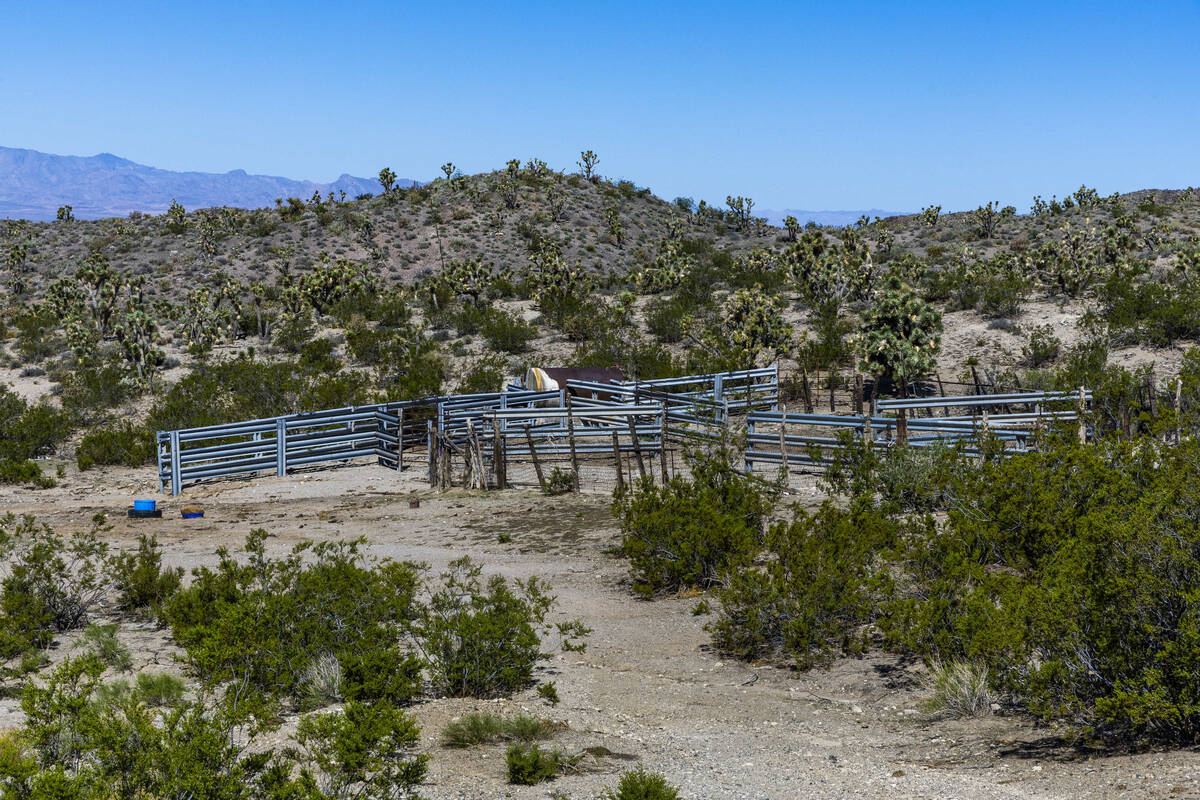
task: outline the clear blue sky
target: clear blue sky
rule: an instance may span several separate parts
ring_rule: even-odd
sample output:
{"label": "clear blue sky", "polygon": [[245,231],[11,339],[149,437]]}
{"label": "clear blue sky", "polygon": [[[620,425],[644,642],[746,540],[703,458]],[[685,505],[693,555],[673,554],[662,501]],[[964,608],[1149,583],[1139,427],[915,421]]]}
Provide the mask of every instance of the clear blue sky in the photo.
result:
{"label": "clear blue sky", "polygon": [[1102,192],[1200,185],[1200,2],[1103,3],[534,3],[376,2],[38,3],[3,0],[0,27],[0,144],[66,154],[110,153],[171,169],[254,172],[328,181],[343,172],[369,177],[388,164],[401,176],[428,179],[449,159],[468,173],[500,167],[511,157],[538,156],[557,168],[573,168],[581,148],[597,151],[603,175],[629,178],[668,198],[686,195],[722,202],[728,193],[753,196],[759,208],[910,210],[933,202],[957,210],[994,199],[1026,209],[1033,194],[1065,194],[1084,182]]}

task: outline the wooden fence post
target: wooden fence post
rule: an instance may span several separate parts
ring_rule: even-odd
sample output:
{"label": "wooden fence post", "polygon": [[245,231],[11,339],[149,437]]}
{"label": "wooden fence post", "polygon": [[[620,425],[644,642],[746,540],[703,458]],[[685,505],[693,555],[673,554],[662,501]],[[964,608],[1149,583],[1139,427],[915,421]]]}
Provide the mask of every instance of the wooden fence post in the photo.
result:
{"label": "wooden fence post", "polygon": [[860,415],[863,414],[864,388],[863,378],[861,373],[856,373],[854,384],[854,405],[855,413]]}
{"label": "wooden fence post", "polygon": [[623,493],[625,487],[618,433],[614,430],[612,433],[612,440],[617,487],[618,493]]}
{"label": "wooden fence post", "polygon": [[570,393],[564,391],[564,399],[567,412],[567,421],[569,448],[570,452],[572,475],[572,486],[574,492],[578,492],[580,487],[580,479],[575,437],[571,397]]}
{"label": "wooden fence post", "polygon": [[439,433],[439,440],[438,444],[439,462],[438,471],[440,491],[446,491],[451,487],[452,481],[452,454],[448,437],[443,433]]}
{"label": "wooden fence post", "polygon": [[506,460],[506,442],[502,435],[500,419],[493,419],[493,464],[497,490],[507,489]]}
{"label": "wooden fence post", "polygon": [[471,419],[466,419],[466,435],[464,445],[464,458],[463,489],[473,488],[476,481],[474,456],[472,444],[473,436],[473,427]]}
{"label": "wooden fence post", "polygon": [[640,442],[636,428],[635,415],[628,415],[627,419],[635,455],[638,467],[640,479],[646,479],[647,473],[641,451]]}
{"label": "wooden fence post", "polygon": [[524,427],[525,436],[540,488],[544,491],[547,489],[543,472],[531,434],[530,427],[527,423]]}
{"label": "wooden fence post", "polygon": [[805,409],[805,413],[813,413],[813,405],[811,397],[809,381],[808,382],[807,370],[802,371],[802,381],[801,385],[804,405]]}

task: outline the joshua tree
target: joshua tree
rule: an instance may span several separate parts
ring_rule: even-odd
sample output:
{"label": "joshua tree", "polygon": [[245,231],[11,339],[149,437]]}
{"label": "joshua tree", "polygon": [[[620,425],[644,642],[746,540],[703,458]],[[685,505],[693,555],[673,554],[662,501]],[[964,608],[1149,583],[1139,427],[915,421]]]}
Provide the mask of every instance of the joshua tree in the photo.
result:
{"label": "joshua tree", "polygon": [[577,164],[581,169],[583,176],[589,180],[595,180],[596,176],[595,171],[595,167],[598,162],[598,156],[591,150],[581,151],[581,157]]}
{"label": "joshua tree", "polygon": [[940,311],[927,304],[910,288],[893,275],[888,278],[875,304],[864,313],[858,344],[860,368],[877,376],[889,379],[898,384],[902,397],[907,395],[907,383],[932,369],[939,349],[943,325]]}
{"label": "joshua tree", "polygon": [[390,168],[386,167],[378,173],[378,180],[385,194],[391,193],[395,186],[397,177],[395,173]]}
{"label": "joshua tree", "polygon": [[941,209],[940,205],[931,205],[922,209],[921,214],[921,222],[928,227],[933,228],[937,226]]}
{"label": "joshua tree", "polygon": [[616,205],[607,206],[604,213],[609,235],[618,247],[622,246],[624,241],[622,227],[619,214],[619,210]]}
{"label": "joshua tree", "polygon": [[788,240],[791,242],[795,242],[800,226],[799,222],[795,216],[789,215],[784,219],[784,225],[788,232]]}
{"label": "joshua tree", "polygon": [[782,314],[785,304],[781,297],[766,294],[757,284],[754,288],[736,290],[726,301],[723,307],[720,328],[715,333],[718,340],[708,343],[716,349],[731,352],[739,364],[750,369],[764,355],[773,361],[790,348],[793,332],[792,327],[784,321]]}
{"label": "joshua tree", "polygon": [[65,205],[58,208],[56,217],[57,221],[69,222],[74,220],[73,209],[71,205]]}
{"label": "joshua tree", "polygon": [[170,232],[178,234],[182,233],[186,230],[188,226],[185,209],[177,200],[173,199],[166,214],[167,221],[166,227]]}
{"label": "joshua tree", "polygon": [[457,169],[452,162],[447,162],[441,166],[441,170],[444,174],[447,181],[451,180],[457,171]]}

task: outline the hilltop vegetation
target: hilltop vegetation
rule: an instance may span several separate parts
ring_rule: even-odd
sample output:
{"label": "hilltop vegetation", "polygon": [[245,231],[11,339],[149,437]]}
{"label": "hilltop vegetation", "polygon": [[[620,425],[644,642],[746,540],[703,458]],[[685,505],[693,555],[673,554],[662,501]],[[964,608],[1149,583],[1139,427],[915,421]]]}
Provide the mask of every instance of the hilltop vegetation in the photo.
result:
{"label": "hilltop vegetation", "polygon": [[[92,430],[80,447],[87,464],[136,463],[147,451],[147,432],[129,424],[130,417],[161,429],[391,398],[416,397],[450,389],[489,390],[532,358],[581,365],[619,365],[632,377],[746,367],[775,360],[818,375],[858,368],[878,376],[883,391],[899,391],[935,368],[958,374],[975,365],[1004,384],[1045,385],[1067,381],[1137,385],[1165,377],[1139,356],[1143,371],[1124,380],[1102,374],[1114,350],[1162,351],[1173,364],[1200,329],[1200,199],[1192,189],[1103,197],[1084,187],[1062,200],[1035,198],[1030,216],[988,203],[971,212],[942,215],[935,205],[907,218],[866,219],[846,228],[765,224],[749,198],[730,196],[722,209],[680,197],[669,203],[629,181],[604,179],[591,151],[581,154],[579,173],[558,173],[537,159],[510,161],[502,171],[467,177],[446,163],[442,179],[400,189],[391,170],[381,170],[378,196],[280,198],[275,209],[188,211],[176,203],[165,215],[83,222],[64,209],[55,223],[3,222],[3,362],[18,393],[5,389],[6,476],[19,481],[34,476],[22,462],[54,451],[82,425]],[[1020,322],[1030,304],[1055,304],[1069,327]],[[1132,421],[1128,396],[1105,412]]]}

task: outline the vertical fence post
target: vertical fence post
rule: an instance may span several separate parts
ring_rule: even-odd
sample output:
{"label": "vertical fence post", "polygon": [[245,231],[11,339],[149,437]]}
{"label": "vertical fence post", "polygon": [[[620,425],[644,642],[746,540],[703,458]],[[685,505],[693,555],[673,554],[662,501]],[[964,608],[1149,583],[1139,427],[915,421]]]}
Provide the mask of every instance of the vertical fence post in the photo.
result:
{"label": "vertical fence post", "polygon": [[575,433],[571,399],[570,393],[563,389],[564,404],[567,411],[567,424],[572,474],[572,481],[573,491],[578,492],[580,487],[580,479],[575,437]]}
{"label": "vertical fence post", "polygon": [[747,439],[745,451],[745,456],[744,469],[747,474],[752,474],[753,468],[750,453],[753,447],[752,439],[755,429],[754,423],[748,415],[747,420]]}
{"label": "vertical fence post", "polygon": [[1086,405],[1086,395],[1084,386],[1080,386],[1078,390],[1078,410],[1079,420],[1078,435],[1080,443],[1086,444],[1087,438]]}
{"label": "vertical fence post", "polygon": [[615,429],[612,433],[612,441],[614,458],[614,462],[616,473],[616,481],[618,493],[623,493],[625,488],[621,455],[619,444],[619,436]]}
{"label": "vertical fence post", "polygon": [[719,373],[714,376],[713,383],[713,400],[717,403],[721,403],[724,397],[723,382],[723,375]]}
{"label": "vertical fence post", "polygon": [[506,463],[506,443],[502,435],[501,420],[493,418],[493,467],[495,472],[496,488],[502,490],[507,488]]}
{"label": "vertical fence post", "polygon": [[182,490],[180,441],[178,429],[170,432],[172,495],[179,495]]}
{"label": "vertical fence post", "polygon": [[789,459],[786,439],[787,417],[787,411],[786,404],[780,404],[780,423],[779,440],[782,464],[785,476],[789,468]]}
{"label": "vertical fence post", "polygon": [[854,383],[854,409],[857,414],[861,415],[863,412],[863,395],[864,387],[862,373],[856,373]]}
{"label": "vertical fence post", "polygon": [[527,423],[524,427],[525,436],[530,454],[535,470],[539,485],[542,491],[546,491],[546,485],[543,472],[531,434],[530,426]]}
{"label": "vertical fence post", "polygon": [[1182,378],[1177,376],[1175,386],[1174,404],[1175,414],[1175,442],[1177,445],[1180,441],[1180,435],[1182,420]]}
{"label": "vertical fence post", "polygon": [[397,418],[397,450],[396,455],[397,461],[396,472],[401,472],[403,468],[404,409],[402,407],[398,409]]}
{"label": "vertical fence post", "polygon": [[668,434],[668,421],[669,413],[666,401],[661,402],[660,421],[660,467],[662,479],[662,484],[665,488],[669,481],[667,458]]}
{"label": "vertical fence post", "polygon": [[897,423],[896,427],[897,443],[902,446],[907,443],[907,426],[906,409],[900,408],[898,411]]}
{"label": "vertical fence post", "polygon": [[277,476],[282,477],[286,475],[287,465],[287,456],[286,452],[287,438],[286,420],[282,418],[277,419],[276,434],[276,464]]}
{"label": "vertical fence post", "polygon": [[427,444],[428,466],[428,475],[431,490],[437,486],[437,466],[436,443],[433,424],[433,420],[427,420]]}
{"label": "vertical fence post", "polygon": [[647,474],[641,451],[640,442],[636,428],[635,415],[628,415],[627,419],[635,455],[638,466],[640,479],[645,479]]}

